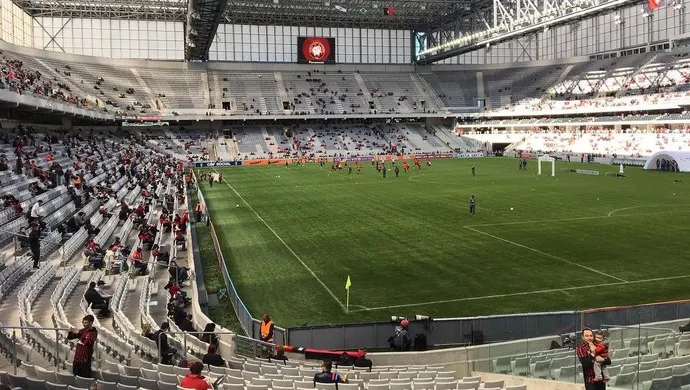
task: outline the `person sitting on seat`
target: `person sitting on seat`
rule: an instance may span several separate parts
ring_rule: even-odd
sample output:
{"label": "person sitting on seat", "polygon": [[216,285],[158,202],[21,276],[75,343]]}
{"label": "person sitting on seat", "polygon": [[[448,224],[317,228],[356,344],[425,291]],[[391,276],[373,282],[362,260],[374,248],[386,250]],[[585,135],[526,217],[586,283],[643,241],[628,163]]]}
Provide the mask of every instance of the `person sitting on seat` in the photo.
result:
{"label": "person sitting on seat", "polygon": [[185,267],[179,267],[175,260],[172,260],[168,269],[170,277],[175,279],[180,284],[184,283],[189,277],[188,273],[188,269]]}
{"label": "person sitting on seat", "polygon": [[201,375],[204,365],[202,362],[194,362],[190,367],[190,373],[185,376],[180,383],[180,387],[187,389],[200,390],[205,390],[210,389],[213,387],[207,382],[205,377]]}
{"label": "person sitting on seat", "polygon": [[155,261],[161,264],[165,265],[169,265],[169,254],[170,253],[161,251],[159,246],[158,244],[154,244],[151,250],[151,253],[154,258]]}
{"label": "person sitting on seat", "polygon": [[337,383],[348,383],[347,375],[341,376],[337,373],[332,372],[332,361],[323,361],[321,365],[322,372],[315,375],[313,379],[314,387],[316,387],[316,383],[335,383],[337,388]]}
{"label": "person sitting on seat", "polygon": [[142,249],[141,247],[138,247],[135,252],[132,253],[131,258],[132,262],[132,266],[138,270],[138,274],[141,275],[145,275],[147,271],[147,264],[144,260],[143,256]]}
{"label": "person sitting on seat", "polygon": [[172,357],[176,355],[177,351],[176,349],[169,346],[166,331],[170,330],[169,329],[169,322],[164,322],[160,325],[160,329],[153,334],[153,339],[158,347],[160,359],[162,364],[168,364],[168,365],[172,363]]}
{"label": "person sitting on seat", "polygon": [[202,360],[203,364],[212,366],[221,367],[225,366],[225,362],[221,355],[217,353],[217,348],[214,344],[209,345],[207,354],[203,356]]}
{"label": "person sitting on seat", "polygon": [[182,232],[183,231],[176,226],[175,229],[175,243],[176,245],[180,245],[182,250],[186,250],[186,239]]}
{"label": "person sitting on seat", "polygon": [[103,298],[96,289],[96,282],[91,282],[89,286],[84,295],[84,298],[91,307],[92,309],[99,310],[98,317],[100,318],[109,316],[109,298]]}

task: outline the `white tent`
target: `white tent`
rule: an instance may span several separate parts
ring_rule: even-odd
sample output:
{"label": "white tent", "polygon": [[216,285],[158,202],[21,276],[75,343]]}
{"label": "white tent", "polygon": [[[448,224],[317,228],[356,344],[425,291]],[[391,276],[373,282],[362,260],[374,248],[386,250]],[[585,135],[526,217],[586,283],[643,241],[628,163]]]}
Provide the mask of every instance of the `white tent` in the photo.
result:
{"label": "white tent", "polygon": [[664,160],[675,161],[677,164],[680,172],[690,172],[690,151],[668,151],[659,151],[650,156],[644,165],[644,169],[648,169],[657,170],[657,162]]}

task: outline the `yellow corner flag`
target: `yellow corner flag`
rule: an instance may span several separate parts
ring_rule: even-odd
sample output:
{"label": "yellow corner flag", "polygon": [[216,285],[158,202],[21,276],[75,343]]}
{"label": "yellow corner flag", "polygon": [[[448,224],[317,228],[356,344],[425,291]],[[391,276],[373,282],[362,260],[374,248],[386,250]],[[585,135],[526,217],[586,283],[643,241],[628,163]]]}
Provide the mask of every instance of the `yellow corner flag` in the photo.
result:
{"label": "yellow corner flag", "polygon": [[345,285],[346,291],[346,313],[349,313],[349,302],[350,292],[351,282],[349,274]]}

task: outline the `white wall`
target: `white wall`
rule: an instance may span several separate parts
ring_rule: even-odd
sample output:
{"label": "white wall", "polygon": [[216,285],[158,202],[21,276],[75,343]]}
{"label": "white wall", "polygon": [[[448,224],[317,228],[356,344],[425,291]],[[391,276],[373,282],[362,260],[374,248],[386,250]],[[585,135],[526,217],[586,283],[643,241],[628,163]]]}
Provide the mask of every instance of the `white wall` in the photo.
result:
{"label": "white wall", "polygon": [[389,63],[402,64],[411,63],[410,32],[403,30],[393,30],[338,28],[242,25],[220,24],[216,36],[210,48],[209,59],[215,61],[240,61],[297,62],[297,36],[331,37],[336,39],[336,63]]}
{"label": "white wall", "polygon": [[166,60],[180,60],[184,58],[184,34],[182,22],[119,20],[95,19],[76,19],[39,17],[34,20],[33,31],[34,47],[47,50],[77,54],[113,58],[128,58]]}
{"label": "white wall", "polygon": [[32,46],[32,17],[25,12],[19,7],[14,4],[11,0],[0,0],[0,22],[2,25],[2,31],[0,36],[2,40],[18,45],[25,46]]}
{"label": "white wall", "polygon": [[[686,3],[685,7],[678,10],[673,7],[665,6],[651,13],[651,18],[643,17],[643,8],[639,5],[622,9],[617,12],[601,15],[582,21],[578,24],[556,27],[529,37],[493,46],[488,50],[486,48],[438,62],[442,64],[489,64],[564,58],[614,51],[644,45],[661,43],[676,35],[690,33],[690,26],[682,23],[684,17],[685,22],[690,21],[690,4]],[[616,20],[624,22],[617,25]]]}

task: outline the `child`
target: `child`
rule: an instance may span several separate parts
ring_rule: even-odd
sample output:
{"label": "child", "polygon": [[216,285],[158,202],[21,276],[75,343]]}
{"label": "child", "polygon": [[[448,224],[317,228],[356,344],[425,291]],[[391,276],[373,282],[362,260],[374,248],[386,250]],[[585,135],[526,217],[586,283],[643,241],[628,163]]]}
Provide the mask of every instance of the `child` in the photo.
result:
{"label": "child", "polygon": [[[604,358],[608,357],[608,346],[604,342],[604,332],[600,330],[595,332],[595,342],[596,348],[595,352],[596,356],[600,356]],[[606,382],[610,380],[610,377],[607,369],[604,364],[600,363],[595,360],[594,365],[595,381],[602,381],[602,380]]]}

